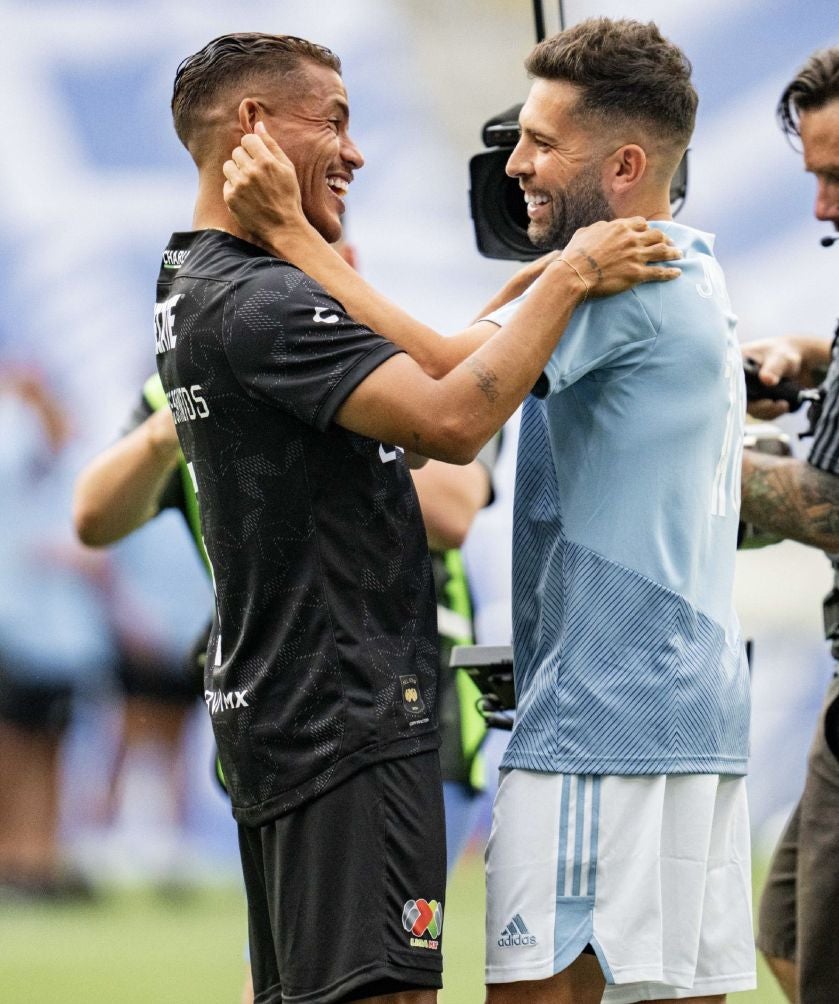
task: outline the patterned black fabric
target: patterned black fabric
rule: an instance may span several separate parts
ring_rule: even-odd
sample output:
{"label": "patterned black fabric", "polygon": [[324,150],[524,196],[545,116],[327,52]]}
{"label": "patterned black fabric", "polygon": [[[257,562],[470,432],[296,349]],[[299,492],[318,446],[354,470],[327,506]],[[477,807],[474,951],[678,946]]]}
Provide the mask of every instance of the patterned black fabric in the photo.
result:
{"label": "patterned black fabric", "polygon": [[820,414],[814,432],[813,442],[809,457],[809,463],[823,471],[833,474],[839,474],[839,327],[837,327],[831,350],[831,360],[823,386],[825,395]]}
{"label": "patterned black fabric", "polygon": [[372,371],[398,351],[394,345],[351,320],[337,301],[299,270],[220,230],[174,235],[163,256],[155,317],[158,367],[198,492],[204,541],[213,567],[217,609],[208,649],[205,694],[236,819],[259,826],[334,786],[368,764],[436,747],[437,648],[434,592],[418,501],[401,451],[348,431],[331,421],[344,400]]}

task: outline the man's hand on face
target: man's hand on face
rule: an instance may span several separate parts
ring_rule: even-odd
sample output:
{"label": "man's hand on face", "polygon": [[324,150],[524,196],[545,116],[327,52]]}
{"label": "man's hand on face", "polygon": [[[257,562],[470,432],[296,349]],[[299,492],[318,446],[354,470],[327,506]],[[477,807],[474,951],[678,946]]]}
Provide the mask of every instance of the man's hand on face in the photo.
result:
{"label": "man's hand on face", "polygon": [[269,134],[262,123],[257,122],[254,134],[246,134],[223,166],[225,181],[223,192],[228,207],[239,223],[260,244],[269,245],[276,249],[284,233],[308,227],[302,208],[300,191],[294,166],[279,146]]}
{"label": "man's hand on face", "polygon": [[575,270],[587,287],[587,296],[606,296],[624,291],[640,283],[671,280],[680,277],[681,271],[677,268],[654,265],[650,263],[678,260],[683,256],[669,238],[659,230],[649,228],[643,216],[597,223],[577,230],[559,258]]}

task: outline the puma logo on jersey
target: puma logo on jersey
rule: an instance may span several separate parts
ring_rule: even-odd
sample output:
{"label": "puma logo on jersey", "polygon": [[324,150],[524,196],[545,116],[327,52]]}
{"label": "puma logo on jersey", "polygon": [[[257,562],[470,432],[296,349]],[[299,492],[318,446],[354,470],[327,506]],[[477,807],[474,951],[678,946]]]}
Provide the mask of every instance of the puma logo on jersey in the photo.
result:
{"label": "puma logo on jersey", "polygon": [[337,314],[333,313],[326,315],[325,311],[329,309],[324,307],[316,307],[313,319],[314,323],[334,324],[338,322],[339,318]]}
{"label": "puma logo on jersey", "polygon": [[380,459],[383,464],[395,460],[399,453],[404,453],[404,449],[398,446],[392,447],[387,451],[385,447],[391,445],[380,443],[379,448],[379,453]]}
{"label": "puma logo on jersey", "polygon": [[238,691],[234,690],[229,692],[221,691],[205,691],[204,698],[211,715],[213,715],[226,710],[249,707],[247,700],[247,690]]}

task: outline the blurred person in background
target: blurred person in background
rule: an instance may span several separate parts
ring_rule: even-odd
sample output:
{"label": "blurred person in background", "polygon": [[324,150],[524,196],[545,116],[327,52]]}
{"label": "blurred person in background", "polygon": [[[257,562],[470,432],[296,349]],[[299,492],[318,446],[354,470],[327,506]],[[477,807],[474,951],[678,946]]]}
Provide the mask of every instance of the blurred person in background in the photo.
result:
{"label": "blurred person in background", "polygon": [[438,709],[441,740],[440,757],[445,809],[447,870],[450,875],[476,826],[484,801],[481,796],[486,786],[484,762],[480,753],[486,734],[486,725],[476,706],[481,694],[464,670],[451,671],[449,660],[453,646],[471,644],[474,636],[472,593],[460,549],[465,542],[475,516],[492,498],[492,473],[497,453],[497,437],[483,448],[474,462],[464,467],[433,461],[412,472],[426,529],[437,601],[437,622],[440,668],[440,687]]}
{"label": "blurred person in background", "polygon": [[[188,880],[186,840],[186,789],[188,770],[182,754],[188,723],[203,694],[203,660],[188,652],[179,655],[156,639],[153,627],[148,631],[141,615],[142,603],[132,602],[129,581],[123,585],[130,593],[112,603],[118,638],[118,656],[115,668],[117,691],[121,698],[121,720],[115,755],[111,765],[104,815],[115,874],[121,870],[157,884],[162,891],[182,891]],[[179,464],[180,452],[172,418],[159,379],[154,375],[146,383],[120,438],[93,458],[78,475],[74,489],[73,518],[78,537],[86,546],[100,547],[118,542],[161,511],[180,510],[193,536],[199,555],[204,559],[197,508],[185,465]]]}
{"label": "blurred person in background", "polygon": [[75,697],[103,686],[112,655],[101,599],[103,565],[85,555],[69,537],[63,498],[69,474],[67,450],[72,430],[59,400],[42,374],[33,368],[0,364],[0,588],[0,897],[47,899],[89,895],[92,891],[85,877],[66,862],[58,834],[62,787],[62,751]]}
{"label": "blurred person in background", "polygon": [[[788,999],[801,1004],[833,1004],[839,997],[839,944],[836,937],[836,905],[839,900],[839,678],[835,674],[825,697],[810,750],[804,791],[777,846],[761,901],[757,942]],[[836,584],[824,603],[825,629],[833,657],[839,661],[839,350],[839,328],[833,340],[802,335],[788,335],[744,344],[743,355],[760,363],[759,377],[770,389],[786,378],[803,388],[820,388],[820,395],[810,409],[812,444],[807,460],[774,457],[752,451],[744,451],[742,511],[743,520],[773,534],[824,550],[832,562]],[[776,113],[786,136],[801,142],[805,168],[816,181],[815,217],[839,230],[839,46],[814,52],[783,92]],[[771,420],[788,411],[787,403],[763,400],[749,406],[754,417]]]}

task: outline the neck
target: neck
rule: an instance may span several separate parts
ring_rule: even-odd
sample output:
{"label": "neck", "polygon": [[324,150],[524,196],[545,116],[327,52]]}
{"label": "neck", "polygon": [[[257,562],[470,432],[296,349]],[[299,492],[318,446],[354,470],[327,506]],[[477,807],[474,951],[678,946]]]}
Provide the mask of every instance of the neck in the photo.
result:
{"label": "neck", "polygon": [[646,212],[641,211],[637,215],[642,215],[648,220],[655,221],[653,220],[672,221],[673,218],[668,199],[666,208],[657,209]]}
{"label": "neck", "polygon": [[612,208],[617,218],[626,218],[634,216],[641,216],[648,220],[672,220],[672,215],[669,198],[669,182],[667,188],[653,191],[632,193],[632,197],[624,200],[612,199]]}
{"label": "neck", "polygon": [[224,174],[219,171],[199,171],[199,185],[195,203],[192,225],[194,230],[207,229],[219,229],[246,240],[250,239],[248,234],[241,228],[235,218],[230,212],[223,198]]}

